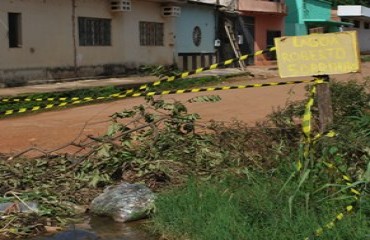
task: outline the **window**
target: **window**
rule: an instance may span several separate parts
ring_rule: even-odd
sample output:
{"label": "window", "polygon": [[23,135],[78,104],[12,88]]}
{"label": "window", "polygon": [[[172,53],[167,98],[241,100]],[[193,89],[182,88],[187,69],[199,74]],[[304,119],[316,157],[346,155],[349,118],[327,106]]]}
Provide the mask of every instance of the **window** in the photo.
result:
{"label": "window", "polygon": [[365,30],[366,29],[370,29],[370,23],[369,22],[365,22],[364,25]]}
{"label": "window", "polygon": [[196,26],[193,30],[193,42],[195,46],[199,47],[201,43],[201,39],[202,35],[201,36],[201,31],[200,27]]}
{"label": "window", "polygon": [[163,46],[164,44],[164,25],[163,23],[149,22],[141,22],[139,23],[140,41],[140,45],[143,46]]}
{"label": "window", "polygon": [[111,46],[111,19],[96,18],[78,17],[79,35],[79,46]]}
{"label": "window", "polygon": [[9,44],[9,48],[20,48],[22,45],[22,40],[21,17],[21,13],[8,13],[8,30]]}
{"label": "window", "polygon": [[355,20],[346,18],[341,18],[341,21],[344,22],[350,23],[353,25],[349,27],[356,28],[361,28],[361,22],[359,20]]}
{"label": "window", "polygon": [[360,26],[360,21],[356,20],[354,20],[353,23],[354,24],[354,28],[360,28],[361,24]]}

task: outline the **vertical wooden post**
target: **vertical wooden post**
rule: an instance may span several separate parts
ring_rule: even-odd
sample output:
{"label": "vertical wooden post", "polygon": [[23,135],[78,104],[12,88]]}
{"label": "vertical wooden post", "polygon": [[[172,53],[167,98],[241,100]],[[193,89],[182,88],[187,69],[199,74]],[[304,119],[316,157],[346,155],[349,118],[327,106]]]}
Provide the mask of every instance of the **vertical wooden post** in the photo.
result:
{"label": "vertical wooden post", "polygon": [[[327,131],[329,126],[333,123],[333,110],[332,106],[331,93],[329,85],[329,83],[325,84],[318,84],[317,87],[317,97],[319,114],[320,132],[323,133]],[[319,78],[329,81],[330,80],[328,75],[324,75],[326,76],[319,76]]]}
{"label": "vertical wooden post", "polygon": [[76,28],[77,30],[76,23],[76,0],[73,0],[71,1],[72,5],[72,30],[73,48],[73,58],[74,69],[75,77],[77,77],[77,64],[78,66],[77,59],[77,37]]}

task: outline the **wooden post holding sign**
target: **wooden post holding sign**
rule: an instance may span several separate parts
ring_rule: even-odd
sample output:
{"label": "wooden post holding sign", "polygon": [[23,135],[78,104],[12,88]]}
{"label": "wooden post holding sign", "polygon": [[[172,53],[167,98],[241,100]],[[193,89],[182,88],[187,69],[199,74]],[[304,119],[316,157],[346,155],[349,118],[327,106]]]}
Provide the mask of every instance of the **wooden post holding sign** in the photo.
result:
{"label": "wooden post holding sign", "polygon": [[[305,36],[298,36],[275,38],[275,42],[279,72],[281,78],[295,77],[314,76],[329,79],[329,75],[336,74],[354,73],[360,71],[360,56],[356,30],[355,31],[342,32],[323,34],[313,34]],[[319,84],[317,90],[319,110],[320,128],[321,132],[326,131],[328,126],[333,122],[333,116],[331,103],[330,90],[328,84]]]}
{"label": "wooden post holding sign", "polygon": [[[333,123],[333,110],[332,106],[331,93],[330,89],[329,84],[318,84],[317,89],[317,98],[319,114],[320,132],[322,133],[327,131],[329,126]],[[330,80],[328,75],[324,75],[326,76],[319,76],[323,79],[328,81]]]}

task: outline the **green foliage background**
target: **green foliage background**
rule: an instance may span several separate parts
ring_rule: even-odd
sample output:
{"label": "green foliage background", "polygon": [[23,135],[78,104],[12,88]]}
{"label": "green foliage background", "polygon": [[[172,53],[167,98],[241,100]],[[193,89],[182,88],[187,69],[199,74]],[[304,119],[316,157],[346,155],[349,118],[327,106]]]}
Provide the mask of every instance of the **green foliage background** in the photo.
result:
{"label": "green foliage background", "polygon": [[370,1],[366,0],[329,0],[327,1],[332,2],[333,7],[336,7],[338,5],[361,5],[365,6],[370,7]]}

